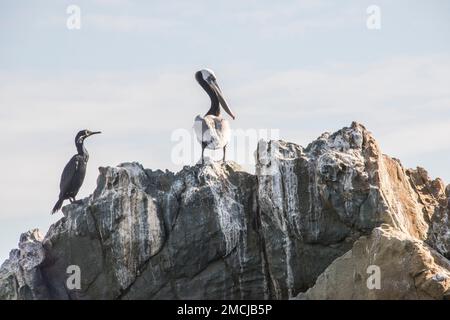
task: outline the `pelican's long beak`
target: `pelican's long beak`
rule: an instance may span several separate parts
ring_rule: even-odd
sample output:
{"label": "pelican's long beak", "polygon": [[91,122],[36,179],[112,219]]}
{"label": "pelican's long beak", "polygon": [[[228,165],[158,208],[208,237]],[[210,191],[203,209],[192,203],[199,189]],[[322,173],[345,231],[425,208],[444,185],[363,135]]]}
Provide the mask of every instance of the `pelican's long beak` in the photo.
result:
{"label": "pelican's long beak", "polygon": [[235,115],[233,113],[230,109],[228,105],[223,96],[222,92],[220,88],[215,80],[211,80],[210,84],[213,89],[216,93],[218,97],[220,103],[223,108],[233,119],[233,120],[235,119]]}

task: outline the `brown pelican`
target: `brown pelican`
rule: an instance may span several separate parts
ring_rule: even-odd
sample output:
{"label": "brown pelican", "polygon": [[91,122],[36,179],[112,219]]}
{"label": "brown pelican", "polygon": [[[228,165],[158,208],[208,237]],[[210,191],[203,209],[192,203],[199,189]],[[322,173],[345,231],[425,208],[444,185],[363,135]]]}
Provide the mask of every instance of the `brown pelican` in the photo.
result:
{"label": "brown pelican", "polygon": [[230,129],[229,122],[221,117],[220,110],[220,106],[234,119],[236,118],[228,106],[224,98],[221,90],[217,83],[215,74],[212,70],[204,69],[196,72],[195,77],[197,81],[207,93],[211,100],[211,106],[208,112],[202,117],[199,115],[195,118],[194,129],[197,139],[202,146],[202,164],[204,164],[204,152],[205,148],[215,150],[223,148],[223,161],[225,161],[226,147],[230,139]]}

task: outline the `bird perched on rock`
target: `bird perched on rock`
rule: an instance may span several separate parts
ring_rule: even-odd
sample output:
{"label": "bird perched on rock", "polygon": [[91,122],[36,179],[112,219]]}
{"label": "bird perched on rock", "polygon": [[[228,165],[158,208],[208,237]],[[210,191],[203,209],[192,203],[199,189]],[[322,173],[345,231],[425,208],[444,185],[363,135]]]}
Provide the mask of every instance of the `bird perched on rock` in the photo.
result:
{"label": "bird perched on rock", "polygon": [[52,211],[52,214],[60,210],[64,200],[68,199],[71,203],[76,200],[75,198],[84,180],[86,172],[87,163],[89,159],[89,155],[84,145],[84,140],[91,135],[102,133],[100,132],[94,132],[87,130],[82,130],[75,136],[75,143],[77,150],[77,154],[72,157],[65,167],[62,173],[60,183],[60,191],[59,198]]}
{"label": "bird perched on rock", "polygon": [[194,129],[197,139],[202,146],[202,164],[204,164],[204,152],[205,148],[214,150],[223,148],[223,161],[225,161],[226,149],[228,143],[230,139],[230,126],[228,120],[222,118],[220,106],[235,120],[235,117],[225,100],[222,92],[216,80],[216,77],[213,71],[208,69],[204,69],[196,72],[195,77],[197,81],[210,97],[211,101],[211,105],[209,110],[203,118],[199,115],[195,118]]}

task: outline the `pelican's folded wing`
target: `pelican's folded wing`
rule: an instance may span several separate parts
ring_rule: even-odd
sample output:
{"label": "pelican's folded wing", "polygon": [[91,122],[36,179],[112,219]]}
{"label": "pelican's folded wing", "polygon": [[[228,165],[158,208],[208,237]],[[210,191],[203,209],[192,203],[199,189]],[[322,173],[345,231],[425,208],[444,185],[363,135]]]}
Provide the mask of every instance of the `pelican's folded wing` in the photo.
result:
{"label": "pelican's folded wing", "polygon": [[202,136],[203,138],[204,123],[204,119],[199,115],[198,114],[194,120],[194,122],[193,129],[194,127],[194,132],[199,143],[202,143],[203,139]]}

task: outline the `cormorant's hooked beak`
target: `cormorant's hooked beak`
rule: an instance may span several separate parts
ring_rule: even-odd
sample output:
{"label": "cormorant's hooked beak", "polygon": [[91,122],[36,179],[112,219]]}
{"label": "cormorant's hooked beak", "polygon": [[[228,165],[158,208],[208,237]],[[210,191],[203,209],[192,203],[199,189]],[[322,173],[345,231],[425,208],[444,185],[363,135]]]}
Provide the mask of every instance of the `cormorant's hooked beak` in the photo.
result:
{"label": "cormorant's hooked beak", "polygon": [[216,80],[211,79],[209,82],[210,85],[217,95],[220,103],[224,110],[231,116],[233,120],[235,119],[235,115],[233,113],[230,109],[227,103],[224,98],[220,88],[217,83]]}
{"label": "cormorant's hooked beak", "polygon": [[100,134],[101,132],[102,131],[98,131],[94,132],[90,132],[89,136],[95,135],[96,134]]}

